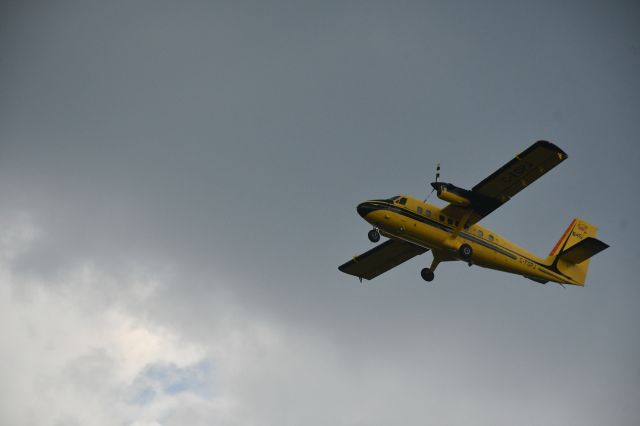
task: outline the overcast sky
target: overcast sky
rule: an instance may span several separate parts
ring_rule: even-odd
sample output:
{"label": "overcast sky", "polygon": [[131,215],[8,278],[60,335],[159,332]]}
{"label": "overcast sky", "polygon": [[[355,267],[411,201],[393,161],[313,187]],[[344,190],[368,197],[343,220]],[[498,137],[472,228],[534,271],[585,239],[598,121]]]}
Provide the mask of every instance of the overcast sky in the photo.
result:
{"label": "overcast sky", "polygon": [[[274,425],[637,425],[640,420],[640,293],[637,213],[640,207],[640,8],[635,1],[526,2],[372,1],[137,1],[2,1],[0,8],[0,337],[0,423],[4,425]],[[373,246],[365,237],[369,227],[354,211],[362,200],[401,194],[426,197],[437,161],[442,163],[442,179],[468,189],[538,139],[551,140],[568,153],[568,159],[481,223],[541,256],[547,254],[574,216],[599,226],[598,237],[612,246],[593,260],[585,288],[538,284],[523,278],[454,262],[440,265],[433,283],[422,282],[418,271],[432,260],[429,252],[365,284],[336,270],[338,265]]]}

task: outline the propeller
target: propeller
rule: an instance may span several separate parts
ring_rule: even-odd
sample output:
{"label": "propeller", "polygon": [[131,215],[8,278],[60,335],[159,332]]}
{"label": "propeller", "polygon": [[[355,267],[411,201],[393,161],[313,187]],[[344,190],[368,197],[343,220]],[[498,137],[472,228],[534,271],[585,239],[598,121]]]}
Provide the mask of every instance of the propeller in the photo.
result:
{"label": "propeller", "polygon": [[[440,176],[440,164],[439,162],[437,163],[435,179],[435,183],[438,183]],[[434,186],[432,182],[433,189],[432,190],[428,195],[424,201],[424,202],[428,202],[427,201],[436,189],[436,185],[435,184]]]}

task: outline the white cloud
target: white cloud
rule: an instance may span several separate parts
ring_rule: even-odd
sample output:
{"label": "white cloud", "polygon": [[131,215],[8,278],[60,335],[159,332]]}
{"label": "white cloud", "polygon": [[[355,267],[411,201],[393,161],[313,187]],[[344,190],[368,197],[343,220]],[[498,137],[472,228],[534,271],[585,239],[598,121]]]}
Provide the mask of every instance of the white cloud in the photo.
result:
{"label": "white cloud", "polygon": [[[124,424],[153,424],[172,410],[177,398],[191,405],[205,402],[207,395],[164,392],[149,405],[131,403],[137,377],[152,365],[170,365],[178,369],[189,369],[207,362],[206,350],[196,343],[185,341],[173,331],[138,316],[119,301],[128,300],[137,304],[144,304],[152,294],[157,283],[142,279],[134,273],[124,282],[120,282],[127,274],[112,276],[93,265],[82,264],[65,273],[59,280],[44,281],[15,274],[11,268],[11,262],[37,243],[37,229],[22,215],[5,221],[0,239],[0,333],[3,337],[0,346],[0,393],[4,396],[0,402],[0,423],[15,425],[84,424],[101,425]],[[211,377],[198,377],[200,387]],[[182,386],[188,391],[189,382],[183,382]]]}
{"label": "white cloud", "polygon": [[321,336],[300,334],[300,330],[248,315],[235,305],[223,310],[226,302],[218,300],[215,308],[201,319],[210,333],[200,335],[197,341],[187,337],[179,330],[149,316],[147,306],[156,303],[161,307],[171,302],[163,299],[167,275],[154,278],[147,268],[132,268],[112,274],[102,270],[95,264],[78,262],[71,268],[49,280],[12,270],[12,263],[38,245],[38,228],[21,216],[18,221],[5,220],[3,225],[0,276],[1,383],[0,424],[178,425],[218,424],[241,425],[290,423],[294,419],[303,419],[313,412],[315,421],[328,421],[333,415],[317,408],[332,405],[335,411],[344,406],[352,389],[341,384],[347,372],[333,344]]}

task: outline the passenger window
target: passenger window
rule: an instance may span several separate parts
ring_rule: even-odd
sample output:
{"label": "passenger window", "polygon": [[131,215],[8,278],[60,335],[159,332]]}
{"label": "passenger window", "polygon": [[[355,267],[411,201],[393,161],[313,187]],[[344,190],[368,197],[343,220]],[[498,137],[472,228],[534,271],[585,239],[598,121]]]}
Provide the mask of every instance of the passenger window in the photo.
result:
{"label": "passenger window", "polygon": [[404,205],[406,204],[407,200],[407,198],[403,197],[398,201],[399,204]]}
{"label": "passenger window", "polygon": [[422,214],[423,210],[422,211],[422,207],[417,207],[417,210],[418,214]]}
{"label": "passenger window", "polygon": [[447,218],[447,223],[450,225],[454,224],[453,223],[453,219],[449,218]]}
{"label": "passenger window", "polygon": [[478,236],[482,238],[483,236],[483,232],[482,230],[478,230],[477,233]]}
{"label": "passenger window", "polygon": [[465,225],[464,228],[464,230],[468,231],[469,229],[469,225]]}
{"label": "passenger window", "polygon": [[427,217],[431,217],[431,211],[427,209],[426,211],[425,209],[425,214]]}
{"label": "passenger window", "polygon": [[490,234],[489,234],[488,238],[491,242],[492,241],[494,240],[494,236]]}
{"label": "passenger window", "polygon": [[445,219],[443,215],[441,215],[440,214],[439,219],[442,223],[443,221],[444,223]]}

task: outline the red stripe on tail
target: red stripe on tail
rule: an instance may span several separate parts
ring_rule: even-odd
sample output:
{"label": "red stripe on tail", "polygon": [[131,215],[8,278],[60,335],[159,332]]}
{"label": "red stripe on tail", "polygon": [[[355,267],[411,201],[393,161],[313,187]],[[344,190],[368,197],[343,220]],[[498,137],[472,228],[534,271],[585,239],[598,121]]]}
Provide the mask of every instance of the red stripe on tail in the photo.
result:
{"label": "red stripe on tail", "polygon": [[549,256],[553,256],[563,241],[565,241],[569,233],[573,227],[576,221],[576,219],[574,219],[564,233],[560,239],[556,244],[549,255]]}

